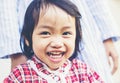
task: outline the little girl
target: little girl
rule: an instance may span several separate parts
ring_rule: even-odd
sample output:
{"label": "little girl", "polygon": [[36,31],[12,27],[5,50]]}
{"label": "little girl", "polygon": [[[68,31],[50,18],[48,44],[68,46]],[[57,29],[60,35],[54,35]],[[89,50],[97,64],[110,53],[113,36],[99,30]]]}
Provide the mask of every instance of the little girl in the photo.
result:
{"label": "little girl", "polygon": [[23,52],[29,60],[25,63],[17,66],[4,81],[4,83],[104,83],[103,81],[96,72],[87,66],[87,65],[80,61],[75,59],[76,55],[77,57],[77,52],[79,52],[79,43],[81,39],[81,33],[80,20],[79,20],[81,16],[77,9],[75,5],[68,0],[33,0],[29,6],[26,12],[25,18],[24,25],[21,36],[21,47],[23,51]]}

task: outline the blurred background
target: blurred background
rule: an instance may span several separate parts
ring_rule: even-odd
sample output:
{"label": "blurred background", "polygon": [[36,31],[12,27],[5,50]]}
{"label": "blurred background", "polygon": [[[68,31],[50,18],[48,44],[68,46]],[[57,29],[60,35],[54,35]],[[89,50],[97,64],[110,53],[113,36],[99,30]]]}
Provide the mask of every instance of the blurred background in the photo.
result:
{"label": "blurred background", "polygon": [[[115,21],[118,26],[119,31],[120,33],[120,0],[107,0],[108,8],[109,6],[112,16],[113,20]],[[10,59],[0,59],[0,83],[2,83],[3,78],[7,76],[10,71],[10,67],[11,66],[10,62],[11,64]],[[119,55],[119,67],[117,71],[113,76],[113,78],[115,81],[115,83],[120,83],[120,41],[119,41],[115,43],[115,45]]]}
{"label": "blurred background", "polygon": [[[107,0],[108,4],[110,8],[111,14],[112,12],[113,20],[115,20],[115,21],[118,26],[119,31],[120,33],[120,0]],[[115,81],[115,83],[120,83],[120,41],[119,41],[115,43],[116,48],[119,54],[119,67],[117,71],[113,76],[113,78]]]}

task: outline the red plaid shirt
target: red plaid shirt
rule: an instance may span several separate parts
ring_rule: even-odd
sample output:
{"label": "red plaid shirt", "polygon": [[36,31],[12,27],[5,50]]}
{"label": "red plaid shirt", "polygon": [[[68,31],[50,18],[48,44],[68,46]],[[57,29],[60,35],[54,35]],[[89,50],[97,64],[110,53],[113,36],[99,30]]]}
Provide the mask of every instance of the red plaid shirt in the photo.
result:
{"label": "red plaid shirt", "polygon": [[[4,79],[4,83],[54,83],[51,81],[47,80],[47,78],[51,78],[56,81],[54,82],[57,83],[64,83],[60,81],[63,79],[65,80],[65,83],[104,83],[96,72],[94,71],[85,64],[81,62],[78,60],[74,59],[72,62],[68,63],[70,61],[66,61],[63,66],[58,69],[60,70],[56,72],[60,73],[56,75],[52,72],[48,71],[43,63],[39,61],[36,57],[33,57],[32,60],[33,63],[34,61],[34,64],[38,72],[37,72],[36,71],[30,64],[30,62],[28,62],[24,64],[22,64],[18,66],[12,71],[8,77]],[[46,78],[43,78],[45,77],[41,75],[41,77],[38,73],[39,72],[44,74],[45,75],[49,77]],[[61,79],[60,74],[64,74],[63,75]],[[69,67],[68,68],[70,69],[65,70],[65,68]],[[64,72],[67,72],[65,75]]]}

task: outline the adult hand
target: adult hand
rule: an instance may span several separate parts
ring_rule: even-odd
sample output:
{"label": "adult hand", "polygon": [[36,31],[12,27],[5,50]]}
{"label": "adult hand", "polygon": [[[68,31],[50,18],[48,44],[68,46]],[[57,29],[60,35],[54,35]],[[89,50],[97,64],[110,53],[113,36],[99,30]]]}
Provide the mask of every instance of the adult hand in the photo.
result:
{"label": "adult hand", "polygon": [[[106,50],[106,52],[108,56],[108,61],[110,65],[112,64],[113,65],[112,72],[110,73],[114,74],[118,68],[118,54],[115,47],[113,42],[112,39],[108,39],[104,41],[104,45]],[[112,62],[111,64],[110,57],[112,58]]]}

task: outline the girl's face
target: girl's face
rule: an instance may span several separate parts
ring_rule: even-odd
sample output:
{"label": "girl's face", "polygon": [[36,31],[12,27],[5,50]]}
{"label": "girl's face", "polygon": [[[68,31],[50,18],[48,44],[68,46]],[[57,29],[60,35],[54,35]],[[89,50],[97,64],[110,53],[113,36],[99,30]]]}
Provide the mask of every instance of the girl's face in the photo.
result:
{"label": "girl's face", "polygon": [[66,12],[59,8],[55,6],[51,6],[47,9],[44,9],[40,11],[43,13],[40,13],[38,24],[35,26],[32,37],[33,46],[33,50],[36,56],[52,70],[56,70],[57,69],[73,54],[75,46],[76,31],[75,22],[75,18],[67,14]]}

